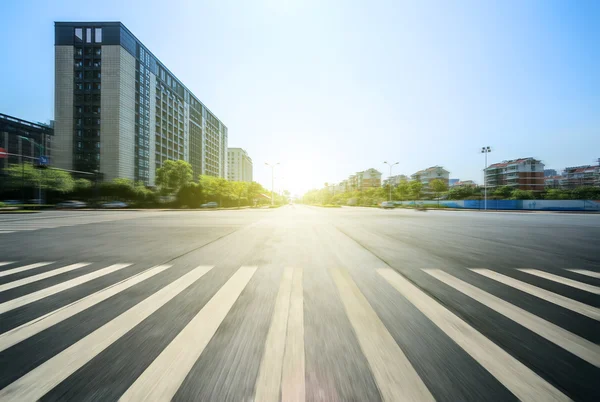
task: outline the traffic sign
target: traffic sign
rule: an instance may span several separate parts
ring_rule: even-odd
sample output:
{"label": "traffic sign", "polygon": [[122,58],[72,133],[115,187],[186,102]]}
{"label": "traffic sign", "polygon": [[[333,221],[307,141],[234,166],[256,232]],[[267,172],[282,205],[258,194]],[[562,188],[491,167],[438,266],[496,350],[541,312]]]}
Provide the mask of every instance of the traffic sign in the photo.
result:
{"label": "traffic sign", "polygon": [[40,156],[39,160],[39,164],[42,165],[47,165],[49,162],[49,158],[46,156]]}
{"label": "traffic sign", "polygon": [[8,153],[7,152],[4,148],[0,148],[0,159],[6,158],[8,157]]}

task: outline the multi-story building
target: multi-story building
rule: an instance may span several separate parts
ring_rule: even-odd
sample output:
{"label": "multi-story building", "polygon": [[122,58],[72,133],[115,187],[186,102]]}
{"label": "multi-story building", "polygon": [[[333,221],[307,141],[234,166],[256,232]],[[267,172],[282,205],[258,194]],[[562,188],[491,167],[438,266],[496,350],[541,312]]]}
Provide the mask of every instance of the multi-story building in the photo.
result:
{"label": "multi-story building", "polygon": [[253,167],[252,160],[244,149],[240,148],[228,148],[228,155],[227,159],[228,163],[227,176],[228,180],[233,181],[237,181],[252,182],[253,178]]}
{"label": "multi-story building", "polygon": [[558,175],[556,170],[554,169],[544,169],[544,177],[556,176]]}
{"label": "multi-story building", "polygon": [[387,186],[391,184],[393,187],[397,187],[400,183],[404,181],[405,182],[409,180],[408,176],[400,174],[400,175],[391,176],[384,180],[383,182],[383,186]]}
{"label": "multi-story building", "polygon": [[426,189],[429,185],[429,182],[435,179],[439,179],[443,181],[447,184],[449,183],[449,172],[440,166],[433,166],[414,173],[410,176],[412,180],[416,180],[421,182]]}
{"label": "multi-story building", "polygon": [[538,191],[544,191],[544,163],[531,157],[527,157],[493,164],[485,169],[486,184],[489,190],[502,186],[510,186],[516,189]]}
{"label": "multi-story building", "polygon": [[453,179],[449,179],[448,185],[449,187],[453,187],[456,183],[460,182],[460,179],[456,178],[451,178]]}
{"label": "multi-story building", "polygon": [[582,186],[600,186],[600,164],[596,166],[590,165],[571,167],[566,167],[563,173],[564,181],[562,188],[570,189]]}
{"label": "multi-story building", "polygon": [[356,173],[357,181],[357,188],[362,191],[372,188],[377,188],[381,187],[381,179],[382,173],[373,168],[371,168],[364,171]]}
{"label": "multi-story building", "polygon": [[544,187],[547,189],[562,189],[567,188],[567,181],[566,177],[558,175],[554,175],[556,176],[550,176],[544,177]]}
{"label": "multi-story building", "polygon": [[7,154],[5,158],[0,159],[0,169],[6,167],[10,164],[17,164],[22,160],[36,164],[40,162],[40,156],[44,156],[49,160],[51,156],[52,144],[52,140],[54,133],[52,126],[41,123],[34,123],[4,114],[0,114],[0,146]]}
{"label": "multi-story building", "polygon": [[105,179],[128,178],[154,186],[156,169],[165,161],[182,159],[191,163],[195,175],[203,174],[227,178],[227,127],[188,89],[120,22],[55,22],[55,150],[54,163],[59,167],[89,172],[100,171]]}
{"label": "multi-story building", "polygon": [[477,184],[472,180],[466,180],[462,181],[459,181],[455,183],[454,184],[452,187],[469,187],[473,188],[477,187]]}

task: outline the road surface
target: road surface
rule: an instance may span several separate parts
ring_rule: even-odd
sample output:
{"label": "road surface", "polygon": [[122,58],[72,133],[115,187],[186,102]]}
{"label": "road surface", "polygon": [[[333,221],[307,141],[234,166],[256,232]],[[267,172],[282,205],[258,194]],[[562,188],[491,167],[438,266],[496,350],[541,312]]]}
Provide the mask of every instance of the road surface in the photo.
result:
{"label": "road surface", "polygon": [[0,400],[149,401],[501,401],[600,400],[600,215],[390,210],[363,208],[326,209],[303,206],[287,206],[277,209],[214,211],[59,211],[21,216],[0,214]]}

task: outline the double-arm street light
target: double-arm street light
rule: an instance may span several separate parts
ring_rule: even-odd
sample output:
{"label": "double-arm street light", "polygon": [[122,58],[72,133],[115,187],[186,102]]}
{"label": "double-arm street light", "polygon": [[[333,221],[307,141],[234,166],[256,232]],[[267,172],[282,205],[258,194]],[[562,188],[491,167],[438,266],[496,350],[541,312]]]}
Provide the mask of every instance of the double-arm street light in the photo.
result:
{"label": "double-arm street light", "polygon": [[275,166],[279,165],[279,162],[272,164],[265,162],[265,165],[271,167],[272,173],[272,180],[271,199],[271,205],[274,205],[274,172]]}
{"label": "double-arm street light", "polygon": [[389,163],[386,161],[384,161],[384,164],[387,164],[389,167],[390,171],[388,179],[389,193],[389,201],[392,201],[392,183],[391,185],[392,170],[393,166],[399,164],[399,162],[393,163],[394,164]]}
{"label": "double-arm street light", "polygon": [[490,146],[486,146],[481,148],[481,153],[485,153],[485,165],[483,173],[484,173],[484,210],[487,210],[487,171],[486,173],[487,167],[487,154],[491,152],[491,148]]}

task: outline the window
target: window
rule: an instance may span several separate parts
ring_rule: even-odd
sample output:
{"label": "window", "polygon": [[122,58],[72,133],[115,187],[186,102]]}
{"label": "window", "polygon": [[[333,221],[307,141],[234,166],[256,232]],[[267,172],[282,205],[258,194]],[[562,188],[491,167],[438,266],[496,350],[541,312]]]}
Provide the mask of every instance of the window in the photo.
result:
{"label": "window", "polygon": [[79,42],[83,41],[83,29],[81,28],[75,28],[75,35],[76,41],[80,41]]}
{"label": "window", "polygon": [[100,56],[101,54],[101,49],[100,47],[96,47],[94,50],[94,52],[96,56]]}
{"label": "window", "polygon": [[75,55],[78,56],[82,56],[83,50],[84,49],[77,47],[79,48],[75,48]]}
{"label": "window", "polygon": [[92,41],[92,29],[90,28],[86,28],[86,43],[91,43]]}
{"label": "window", "polygon": [[102,43],[102,28],[95,28],[95,43]]}

